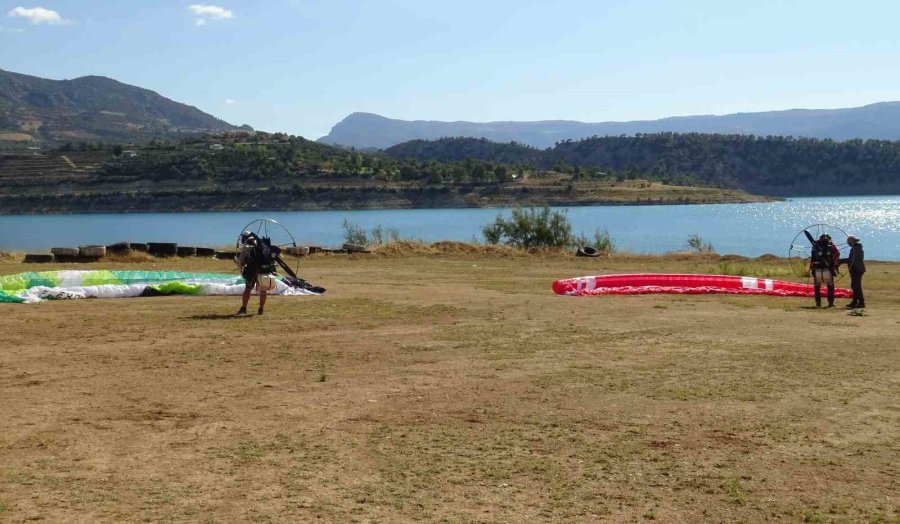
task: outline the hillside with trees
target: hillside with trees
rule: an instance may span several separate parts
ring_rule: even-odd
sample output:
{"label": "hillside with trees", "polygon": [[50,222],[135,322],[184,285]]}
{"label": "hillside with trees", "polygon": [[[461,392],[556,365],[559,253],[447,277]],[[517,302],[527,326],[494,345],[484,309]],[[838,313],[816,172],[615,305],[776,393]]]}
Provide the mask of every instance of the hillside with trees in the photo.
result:
{"label": "hillside with trees", "polygon": [[[499,147],[508,163],[462,155],[448,161],[401,159],[336,148],[285,134],[237,131],[194,137],[175,142],[155,140],[146,145],[126,149],[120,145],[96,143],[67,143],[50,152],[20,151],[0,154],[0,213],[50,213],[138,211],[239,210],[259,209],[280,210],[315,209],[482,207],[516,205],[545,205],[735,203],[765,200],[743,192],[718,188],[668,184],[639,177],[592,179],[575,174],[540,168],[528,159],[515,163],[517,147]],[[494,145],[477,144],[485,153]]]}
{"label": "hillside with trees", "polygon": [[174,139],[205,131],[227,131],[239,128],[191,106],[173,101],[149,90],[129,85],[101,76],[88,76],[67,80],[52,80],[0,70],[0,141],[60,144],[69,141],[98,141],[128,143],[143,143],[155,139]]}
{"label": "hillside with trees", "polygon": [[415,140],[384,150],[385,155],[403,160],[441,161],[465,158],[482,161],[498,158],[513,164],[571,174],[582,179],[641,178],[672,184],[692,184],[744,190],[755,194],[799,195],[895,194],[900,191],[900,142],[877,140],[853,140],[841,141],[771,136],[660,133],[634,136],[600,137],[559,142],[554,147],[542,150],[514,143],[493,143],[484,139],[456,138],[433,141]]}

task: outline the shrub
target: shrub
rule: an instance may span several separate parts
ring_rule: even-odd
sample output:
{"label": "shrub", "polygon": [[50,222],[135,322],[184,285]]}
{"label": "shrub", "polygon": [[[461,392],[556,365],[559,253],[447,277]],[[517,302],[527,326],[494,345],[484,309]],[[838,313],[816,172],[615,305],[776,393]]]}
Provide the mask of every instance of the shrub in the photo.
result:
{"label": "shrub", "polygon": [[505,220],[502,215],[498,215],[494,223],[483,227],[482,232],[486,241],[492,244],[504,243],[522,248],[543,247],[563,247],[573,245],[575,240],[565,212],[553,211],[547,206],[541,209],[516,207],[512,211],[510,218]]}
{"label": "shrub", "polygon": [[349,243],[362,245],[366,245],[370,242],[364,228],[345,219],[342,225],[345,232],[344,235],[344,242]]}
{"label": "shrub", "polygon": [[391,242],[397,242],[402,240],[399,230],[391,227],[386,228],[379,224],[372,229],[371,235],[373,243],[379,245]]}
{"label": "shrub", "polygon": [[711,243],[707,242],[705,244],[703,240],[697,233],[689,235],[687,242],[688,246],[690,250],[695,251],[699,253],[710,253],[714,251],[714,248]]}
{"label": "shrub", "polygon": [[583,247],[592,247],[603,253],[612,253],[616,251],[615,243],[608,231],[604,228],[595,228],[593,236],[593,241],[583,234],[575,238],[575,245]]}
{"label": "shrub", "polygon": [[381,225],[376,225],[368,234],[363,226],[350,222],[346,218],[343,222],[344,234],[344,242],[362,245],[367,245],[374,244],[379,245],[404,240],[401,235],[398,229],[390,227],[385,227]]}

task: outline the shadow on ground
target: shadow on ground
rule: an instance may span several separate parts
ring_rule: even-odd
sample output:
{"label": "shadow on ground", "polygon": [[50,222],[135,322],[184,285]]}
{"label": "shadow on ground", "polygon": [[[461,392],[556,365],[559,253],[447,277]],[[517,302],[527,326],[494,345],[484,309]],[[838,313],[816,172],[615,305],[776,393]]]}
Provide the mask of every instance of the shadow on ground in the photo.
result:
{"label": "shadow on ground", "polygon": [[239,316],[232,313],[208,313],[204,314],[198,314],[180,318],[183,320],[237,320],[249,318],[255,315],[247,315]]}

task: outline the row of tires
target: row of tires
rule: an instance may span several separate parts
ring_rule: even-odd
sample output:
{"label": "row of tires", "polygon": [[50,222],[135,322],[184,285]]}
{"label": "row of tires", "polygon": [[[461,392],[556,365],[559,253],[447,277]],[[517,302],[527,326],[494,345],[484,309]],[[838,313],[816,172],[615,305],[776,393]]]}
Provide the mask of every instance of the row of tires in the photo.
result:
{"label": "row of tires", "polygon": [[87,262],[94,261],[107,255],[125,255],[135,252],[143,252],[154,256],[163,257],[177,256],[182,257],[222,257],[226,256],[233,257],[234,253],[224,252],[218,252],[212,248],[187,246],[180,246],[176,243],[137,243],[121,242],[109,245],[87,245],[76,248],[72,247],[52,247],[49,254],[26,254],[24,263],[79,262]]}
{"label": "row of tires", "polygon": [[99,258],[106,255],[109,249],[106,246],[94,245],[92,246],[82,246],[77,248],[61,247],[56,247],[51,249],[51,253],[57,258],[68,257]]}
{"label": "row of tires", "polygon": [[91,246],[82,246],[78,248],[56,247],[51,249],[51,254],[27,254],[23,262],[30,263],[70,262],[89,262],[99,259],[107,254],[107,246],[93,245]]}
{"label": "row of tires", "polygon": [[[24,263],[80,262],[88,262],[96,260],[109,254],[116,255],[124,255],[133,252],[144,252],[157,257],[212,257],[218,259],[233,259],[238,253],[233,251],[217,251],[212,248],[185,246],[180,246],[176,243],[135,243],[122,242],[105,246],[101,245],[81,246],[77,248],[67,247],[53,247],[50,254],[26,254]],[[365,246],[347,243],[343,245],[341,250],[331,250],[316,246],[287,247],[282,251],[289,256],[300,257],[316,253],[325,252],[369,253]]]}
{"label": "row of tires", "polygon": [[57,256],[101,257],[110,254],[128,254],[132,252],[145,252],[157,256],[175,256],[186,257],[190,256],[213,257],[217,253],[213,248],[182,246],[172,243],[133,243],[121,242],[106,246],[82,246],[78,248],[60,247],[51,248],[51,253]]}

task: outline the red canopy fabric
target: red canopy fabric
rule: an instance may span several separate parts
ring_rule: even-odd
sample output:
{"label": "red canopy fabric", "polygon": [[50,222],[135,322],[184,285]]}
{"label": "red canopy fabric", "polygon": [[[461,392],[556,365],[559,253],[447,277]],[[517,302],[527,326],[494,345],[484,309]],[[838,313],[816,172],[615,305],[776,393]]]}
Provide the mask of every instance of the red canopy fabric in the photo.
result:
{"label": "red canopy fabric", "polygon": [[[669,294],[756,294],[780,296],[812,297],[814,293],[812,285],[778,280],[741,276],[688,274],[651,274],[626,274],[590,276],[558,280],[553,283],[553,289],[556,294],[577,296],[596,295]],[[839,288],[834,291],[837,298],[852,298],[851,289]]]}

